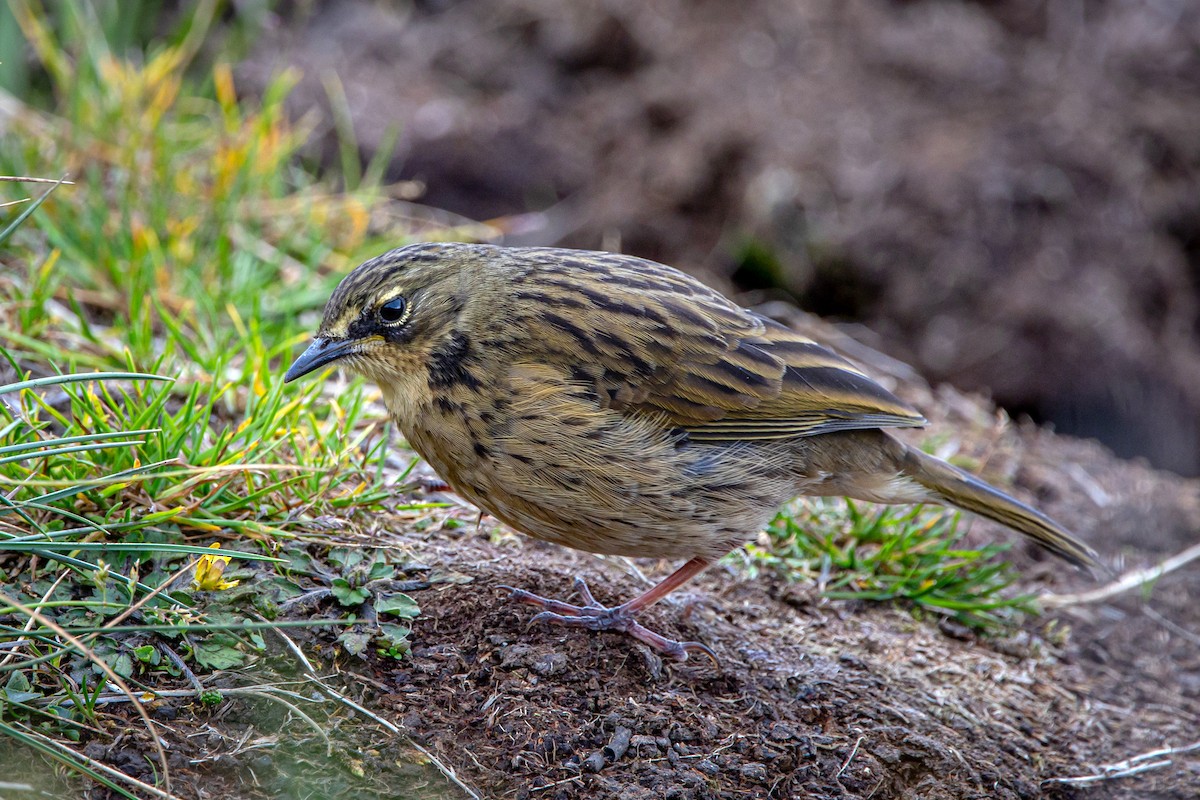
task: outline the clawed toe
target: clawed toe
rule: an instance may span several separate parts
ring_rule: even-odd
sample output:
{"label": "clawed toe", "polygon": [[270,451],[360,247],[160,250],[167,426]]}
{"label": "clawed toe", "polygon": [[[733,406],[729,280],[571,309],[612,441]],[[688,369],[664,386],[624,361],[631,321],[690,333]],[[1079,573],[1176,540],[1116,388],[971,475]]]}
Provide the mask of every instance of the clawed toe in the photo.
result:
{"label": "clawed toe", "polygon": [[557,624],[585,628],[595,631],[606,631],[627,632],[632,621],[627,618],[613,615],[611,609],[605,609],[600,613],[584,613],[582,609],[575,609],[581,613],[569,614],[563,614],[550,611],[543,611],[533,616],[529,622],[530,627],[537,623]]}
{"label": "clawed toe", "polygon": [[585,606],[591,607],[604,608],[595,599],[590,590],[586,582],[582,577],[576,576],[574,579],[574,587],[577,593],[583,598]]}
{"label": "clawed toe", "polygon": [[701,642],[690,641],[679,643],[684,652],[678,660],[686,661],[690,652],[699,653],[707,657],[711,662],[714,668],[721,670],[721,664],[717,656],[713,650]]}
{"label": "clawed toe", "polygon": [[511,592],[511,599],[537,606],[543,609],[529,620],[529,626],[539,623],[556,624],[585,628],[594,631],[608,631],[625,633],[644,643],[656,651],[679,661],[686,661],[691,653],[700,653],[707,656],[718,669],[720,665],[714,651],[700,642],[682,642],[668,638],[648,629],[636,621],[633,613],[624,605],[612,607],[603,606],[594,597],[583,579],[576,577],[574,587],[586,605],[576,605],[548,598],[514,587],[505,586],[499,587]]}
{"label": "clawed toe", "polygon": [[[548,613],[554,616],[571,617],[585,616],[608,610],[595,601],[584,583],[581,592],[588,605],[580,606],[541,596],[525,590],[508,586],[498,587],[510,591],[510,599],[537,606],[545,610],[541,613]],[[582,581],[578,578],[577,589]]]}

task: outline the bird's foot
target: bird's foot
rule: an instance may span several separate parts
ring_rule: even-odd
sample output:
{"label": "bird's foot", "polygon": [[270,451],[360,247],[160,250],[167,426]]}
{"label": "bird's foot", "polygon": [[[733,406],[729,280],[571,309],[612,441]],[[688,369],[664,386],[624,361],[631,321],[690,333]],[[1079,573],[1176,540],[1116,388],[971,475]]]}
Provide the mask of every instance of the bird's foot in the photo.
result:
{"label": "bird's foot", "polygon": [[587,628],[594,631],[612,631],[626,633],[662,654],[680,661],[686,661],[691,653],[702,653],[719,666],[715,653],[707,646],[699,642],[683,642],[667,638],[646,628],[634,619],[634,612],[627,609],[627,604],[608,608],[596,601],[584,580],[576,576],[574,584],[576,590],[583,600],[585,605],[576,605],[540,596],[519,588],[501,587],[511,591],[511,598],[516,600],[543,608],[542,612],[532,617],[529,624],[541,622]]}

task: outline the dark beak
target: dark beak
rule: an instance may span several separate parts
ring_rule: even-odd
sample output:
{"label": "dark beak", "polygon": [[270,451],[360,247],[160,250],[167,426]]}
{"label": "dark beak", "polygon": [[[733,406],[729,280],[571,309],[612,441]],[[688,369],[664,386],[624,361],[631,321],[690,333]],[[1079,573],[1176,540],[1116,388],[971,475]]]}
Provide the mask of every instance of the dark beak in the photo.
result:
{"label": "dark beak", "polygon": [[356,339],[330,339],[318,337],[312,341],[308,348],[297,358],[287,371],[284,377],[284,382],[290,382],[314,371],[340,358],[356,351],[359,343]]}

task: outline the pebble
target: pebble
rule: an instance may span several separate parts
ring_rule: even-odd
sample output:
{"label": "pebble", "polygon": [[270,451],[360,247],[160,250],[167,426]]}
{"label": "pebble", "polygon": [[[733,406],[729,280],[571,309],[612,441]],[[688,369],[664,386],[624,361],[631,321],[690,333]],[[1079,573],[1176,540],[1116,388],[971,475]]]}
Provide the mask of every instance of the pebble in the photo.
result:
{"label": "pebble", "polygon": [[631,748],[640,756],[647,757],[655,757],[661,755],[661,749],[656,737],[640,734],[632,737],[630,743]]}
{"label": "pebble", "polygon": [[798,738],[795,730],[790,726],[784,723],[780,723],[773,725],[768,735],[772,740],[779,741],[786,741],[790,739]]}
{"label": "pebble", "polygon": [[548,676],[556,674],[564,670],[568,664],[566,654],[554,652],[546,654],[537,659],[530,665],[530,669],[535,673],[542,676]]}
{"label": "pebble", "polygon": [[768,771],[766,765],[758,762],[752,762],[743,765],[739,770],[742,776],[746,779],[761,783],[766,781],[768,777]]}

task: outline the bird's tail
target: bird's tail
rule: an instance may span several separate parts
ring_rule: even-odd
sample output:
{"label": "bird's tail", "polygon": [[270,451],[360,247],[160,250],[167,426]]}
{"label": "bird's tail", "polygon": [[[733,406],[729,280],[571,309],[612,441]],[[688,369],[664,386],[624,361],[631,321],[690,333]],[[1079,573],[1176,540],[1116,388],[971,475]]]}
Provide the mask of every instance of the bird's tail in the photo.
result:
{"label": "bird's tail", "polygon": [[996,521],[1029,537],[1050,551],[1072,563],[1090,570],[1105,572],[1095,551],[1054,520],[967,473],[940,459],[909,447],[905,453],[903,470],[906,475],[946,503]]}

